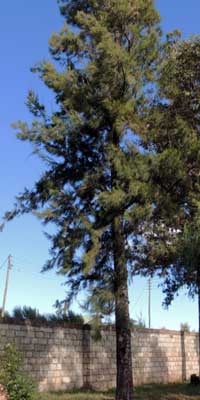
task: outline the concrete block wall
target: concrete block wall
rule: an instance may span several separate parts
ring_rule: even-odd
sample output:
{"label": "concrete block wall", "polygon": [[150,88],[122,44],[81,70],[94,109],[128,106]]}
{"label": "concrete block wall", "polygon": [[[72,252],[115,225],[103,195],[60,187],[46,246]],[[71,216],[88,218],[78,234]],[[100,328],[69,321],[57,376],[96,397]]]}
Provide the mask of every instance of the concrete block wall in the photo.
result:
{"label": "concrete block wall", "polygon": [[181,382],[189,379],[192,373],[199,373],[198,364],[198,336],[197,334],[163,330],[147,330],[142,332],[136,331],[134,332],[132,341],[133,351],[133,373],[135,384],[139,385],[145,383],[149,383],[153,382],[158,383]]}
{"label": "concrete block wall", "polygon": [[21,353],[22,351],[24,362],[24,370],[34,378],[38,385],[40,391],[55,390],[60,390],[83,387],[83,385],[82,338],[82,330],[74,328],[69,329],[45,327],[37,327],[26,325],[6,325],[0,325],[0,349],[2,349],[6,343],[14,343]]}
{"label": "concrete block wall", "polygon": [[[86,327],[67,325],[65,327],[37,326],[13,324],[0,324],[0,352],[6,343],[15,343],[17,347],[23,354],[25,363],[23,368],[36,380],[40,391],[73,389],[72,388],[92,387],[96,389],[108,389],[115,386],[116,372],[115,330],[111,327],[102,331],[102,340],[97,342],[92,339],[90,329]],[[147,330],[133,330],[132,335],[133,361],[133,377],[135,386],[146,383],[163,383],[183,381],[189,378],[192,373],[198,373],[198,335],[194,333],[187,333],[164,330]]]}
{"label": "concrete block wall", "polygon": [[[191,374],[195,373],[199,374],[198,361],[198,335],[195,333],[186,333],[174,331],[162,330],[152,330],[147,329],[143,330],[135,330],[132,332],[133,372],[134,385],[139,385],[149,383],[158,383],[181,382],[189,379]],[[115,386],[116,372],[115,335],[114,331],[104,331],[102,334],[102,341],[95,343],[91,338],[90,343],[90,373],[89,380],[92,386],[98,389],[107,389]]]}

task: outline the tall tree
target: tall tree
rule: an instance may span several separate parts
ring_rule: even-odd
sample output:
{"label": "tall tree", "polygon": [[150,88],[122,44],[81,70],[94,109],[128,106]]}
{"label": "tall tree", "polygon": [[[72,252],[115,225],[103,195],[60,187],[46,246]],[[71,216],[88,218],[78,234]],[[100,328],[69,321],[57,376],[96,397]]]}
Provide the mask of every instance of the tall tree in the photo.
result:
{"label": "tall tree", "polygon": [[59,272],[67,276],[70,299],[82,289],[87,289],[99,298],[106,293],[114,300],[115,308],[117,347],[117,400],[133,400],[131,334],[129,321],[128,274],[134,262],[134,253],[131,239],[135,239],[140,221],[151,213],[151,206],[147,206],[150,191],[148,167],[150,156],[140,151],[138,140],[144,129],[143,113],[148,104],[149,92],[153,85],[156,65],[158,59],[160,30],[158,13],[155,9],[153,0],[59,0],[60,8],[66,22],[60,34],[53,34],[50,43],[50,53],[59,66],[57,70],[53,62],[43,62],[35,67],[33,71],[38,72],[43,82],[53,91],[56,101],[55,111],[50,116],[33,91],[29,93],[27,104],[34,117],[32,127],[22,122],[16,124],[19,139],[31,142],[34,149],[46,164],[46,170],[31,191],[27,189],[18,198],[14,212],[7,214],[7,220],[18,214],[33,212],[46,223],[56,224],[56,233],[50,237],[52,244],[52,257],[44,269],[56,267]]}
{"label": "tall tree", "polygon": [[[174,35],[169,35],[168,40],[163,49],[163,60],[160,67],[159,94],[152,104],[151,113],[152,117],[148,125],[148,131],[144,136],[144,145],[149,151],[153,151],[157,154],[152,165],[152,184],[155,188],[154,197],[154,210],[150,227],[144,227],[146,241],[142,244],[140,251],[141,258],[138,262],[138,269],[143,268],[145,274],[150,274],[158,273],[164,280],[165,304],[169,305],[181,288],[186,287],[191,296],[199,295],[199,334],[200,332],[200,218],[200,37],[196,36],[184,41],[179,41]],[[199,335],[199,349],[200,347],[200,333]]]}

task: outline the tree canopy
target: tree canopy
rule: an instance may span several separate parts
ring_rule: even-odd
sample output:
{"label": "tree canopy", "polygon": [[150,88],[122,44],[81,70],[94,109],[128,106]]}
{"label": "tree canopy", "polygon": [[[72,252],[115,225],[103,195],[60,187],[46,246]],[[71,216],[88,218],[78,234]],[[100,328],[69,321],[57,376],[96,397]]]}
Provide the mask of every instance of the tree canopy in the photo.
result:
{"label": "tree canopy", "polygon": [[57,227],[57,232],[52,237],[52,256],[45,269],[57,266],[61,272],[67,273],[74,295],[85,282],[100,282],[102,275],[104,282],[113,270],[112,240],[111,225],[114,219],[119,216],[123,218],[123,229],[126,251],[126,262],[132,262],[132,249],[129,239],[135,232],[138,222],[149,209],[144,206],[149,193],[148,181],[149,177],[148,169],[149,155],[141,153],[137,140],[145,128],[143,118],[143,114],[148,102],[148,85],[153,81],[159,54],[159,16],[151,1],[61,1],[61,11],[65,19],[64,27],[59,34],[54,34],[50,40],[50,53],[59,65],[57,71],[54,63],[46,61],[36,66],[33,71],[39,73],[41,79],[55,94],[56,105],[53,114],[48,116],[44,105],[40,103],[37,95],[30,90],[26,104],[35,118],[31,127],[22,121],[16,124],[19,139],[28,141],[33,145],[33,149],[46,162],[46,171],[31,190],[26,189],[18,198],[14,212],[7,215],[8,219],[19,213],[34,212],[47,224],[52,221]]}
{"label": "tree canopy", "polygon": [[[189,231],[194,247],[195,243],[192,238],[196,232],[196,241],[198,236],[200,189],[200,168],[199,107],[200,90],[199,81],[199,59],[200,41],[198,36],[181,42],[175,37],[169,35],[168,42],[164,45],[162,62],[159,69],[158,92],[150,108],[151,120],[149,120],[148,131],[144,136],[144,147],[150,151],[155,152],[157,156],[153,159],[151,177],[155,190],[153,219],[150,227],[146,231],[146,239],[143,249],[143,266],[146,262],[147,270],[152,268],[152,273],[156,271],[162,274],[164,270],[169,271],[176,262],[183,264],[183,253],[187,254],[183,247],[189,247]],[[192,249],[190,246],[190,252],[187,251],[188,264]]]}

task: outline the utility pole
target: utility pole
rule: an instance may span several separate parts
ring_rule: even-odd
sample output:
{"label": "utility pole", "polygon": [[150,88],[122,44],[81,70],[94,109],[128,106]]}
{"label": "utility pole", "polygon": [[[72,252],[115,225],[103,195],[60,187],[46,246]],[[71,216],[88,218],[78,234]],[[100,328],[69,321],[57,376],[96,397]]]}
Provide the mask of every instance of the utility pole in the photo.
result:
{"label": "utility pole", "polygon": [[149,330],[151,327],[151,278],[149,278],[148,281],[148,312],[149,326]]}
{"label": "utility pole", "polygon": [[10,254],[8,258],[8,263],[6,279],[4,292],[3,301],[1,316],[3,318],[4,318],[5,310],[6,301],[8,288],[9,278],[10,272],[12,268],[12,257]]}

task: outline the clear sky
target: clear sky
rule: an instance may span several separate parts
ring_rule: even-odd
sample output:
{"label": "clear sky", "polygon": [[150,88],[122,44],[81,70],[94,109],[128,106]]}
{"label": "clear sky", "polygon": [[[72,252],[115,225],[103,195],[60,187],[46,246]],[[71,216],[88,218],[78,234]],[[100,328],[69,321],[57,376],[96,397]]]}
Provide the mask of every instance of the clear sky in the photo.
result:
{"label": "clear sky", "polygon": [[[0,46],[1,52],[0,75],[0,177],[1,186],[0,209],[1,214],[12,206],[15,194],[23,190],[25,186],[31,187],[31,185],[41,174],[41,164],[31,153],[30,147],[26,144],[17,141],[15,134],[10,124],[19,119],[29,121],[30,117],[25,106],[25,100],[28,89],[33,89],[39,93],[41,100],[46,100],[51,108],[53,103],[46,89],[40,82],[37,77],[30,72],[30,68],[38,61],[48,57],[48,39],[53,31],[58,31],[62,24],[56,0],[20,0],[11,2],[2,2],[0,17]],[[13,268],[11,274],[7,305],[9,311],[16,305],[29,305],[37,308],[42,312],[50,312],[56,299],[63,299],[66,288],[62,284],[62,280],[53,272],[42,275],[38,273],[48,256],[48,242],[44,235],[41,223],[31,216],[25,216],[9,224],[0,236],[0,266],[10,253],[13,257]],[[156,4],[160,11],[162,18],[162,25],[165,32],[178,28],[183,32],[183,36],[187,37],[192,34],[200,34],[199,18],[200,14],[200,0],[157,0]],[[174,329],[178,329],[181,322],[187,321],[193,329],[197,327],[197,304],[188,300],[186,296],[182,295],[167,312],[161,308],[162,295],[160,290],[156,288],[157,281],[155,280],[152,286],[152,325],[159,328],[163,326]],[[142,279],[136,279],[130,288],[131,310],[131,316],[135,318],[141,313],[147,322],[147,281]],[[0,305],[2,299],[6,268],[0,269]],[[79,306],[75,305],[76,311]]]}

